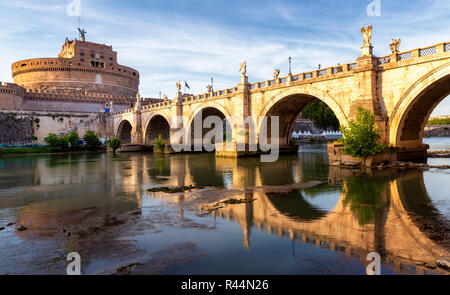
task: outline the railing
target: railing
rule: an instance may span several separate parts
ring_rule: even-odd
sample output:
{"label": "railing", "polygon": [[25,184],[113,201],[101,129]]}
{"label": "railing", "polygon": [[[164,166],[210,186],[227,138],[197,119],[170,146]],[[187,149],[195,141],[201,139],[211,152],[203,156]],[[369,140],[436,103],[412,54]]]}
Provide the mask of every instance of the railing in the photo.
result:
{"label": "railing", "polygon": [[336,67],[332,68],[332,74],[334,74],[342,72],[343,70],[342,66],[338,67]]}
{"label": "railing", "polygon": [[351,70],[357,68],[357,63],[352,63],[348,64],[348,69]]}
{"label": "railing", "polygon": [[412,53],[411,51],[409,52],[402,53],[399,55],[399,59],[400,61],[412,59]]}
{"label": "railing", "polygon": [[448,44],[445,44],[444,48],[444,52],[446,52],[450,51],[450,43],[446,43]]}
{"label": "railing", "polygon": [[274,86],[276,84],[276,80],[270,80],[268,84],[270,85],[268,86]]}
{"label": "railing", "polygon": [[307,79],[311,79],[313,75],[311,74],[313,73],[304,73],[303,75],[303,79],[306,80]]}
{"label": "railing", "polygon": [[384,57],[378,58],[378,65],[382,65],[385,64],[390,63],[391,59],[390,56],[388,56]]}
{"label": "railing", "polygon": [[322,70],[318,71],[318,75],[319,77],[322,76],[326,76],[327,74],[327,69]]}
{"label": "railing", "polygon": [[436,54],[437,50],[437,48],[435,47],[428,47],[430,48],[419,49],[419,57],[420,57]]}
{"label": "railing", "polygon": [[296,81],[300,80],[300,75],[296,75],[292,76],[292,81]]}
{"label": "railing", "polygon": [[287,83],[287,77],[283,78],[280,80],[281,85],[282,84],[283,84]]}

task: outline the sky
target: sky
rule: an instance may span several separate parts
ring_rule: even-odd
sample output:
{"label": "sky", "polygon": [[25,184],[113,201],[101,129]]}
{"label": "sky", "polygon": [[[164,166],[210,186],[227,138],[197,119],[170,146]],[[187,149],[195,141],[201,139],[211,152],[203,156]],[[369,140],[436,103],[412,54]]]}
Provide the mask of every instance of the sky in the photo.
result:
{"label": "sky", "polygon": [[[176,90],[176,81],[187,81],[193,94],[204,93],[213,76],[215,90],[229,88],[239,84],[239,66],[242,61],[247,61],[247,74],[251,83],[271,79],[275,68],[280,68],[282,77],[288,74],[288,57],[292,56],[292,73],[299,73],[317,69],[320,63],[323,68],[354,61],[361,54],[362,36],[359,28],[372,24],[374,28],[372,40],[375,55],[382,56],[389,54],[389,43],[392,38],[402,38],[401,52],[450,40],[450,0],[345,0],[294,0],[290,1],[238,0],[215,1],[211,0],[146,0],[142,1],[130,0],[0,0],[0,81],[12,82],[11,64],[18,60],[43,57],[56,57],[66,37],[70,39],[78,38],[77,30],[79,18],[73,15],[77,10],[67,10],[79,1],[81,9],[81,26],[86,29],[88,41],[111,45],[118,54],[118,63],[136,69],[141,74],[140,92],[143,97],[159,97],[159,92],[174,98]],[[435,109],[433,116],[450,114],[450,96]],[[368,4],[380,2],[380,10],[367,11]]]}

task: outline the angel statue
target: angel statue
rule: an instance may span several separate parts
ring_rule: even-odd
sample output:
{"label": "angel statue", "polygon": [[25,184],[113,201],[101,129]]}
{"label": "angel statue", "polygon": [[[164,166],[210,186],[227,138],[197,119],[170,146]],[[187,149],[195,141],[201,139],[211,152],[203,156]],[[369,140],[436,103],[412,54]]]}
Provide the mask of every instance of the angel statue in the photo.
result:
{"label": "angel statue", "polygon": [[245,76],[247,71],[246,66],[246,62],[244,61],[245,62],[241,63],[239,72],[241,72],[243,76]]}
{"label": "angel statue", "polygon": [[364,27],[361,28],[361,31],[364,37],[364,41],[363,45],[364,47],[368,47],[371,46],[371,42],[372,32],[373,26],[371,25],[366,28]]}
{"label": "angel statue", "polygon": [[207,85],[206,88],[207,88],[207,92],[209,93],[213,92],[213,88],[212,85]]}
{"label": "angel statue", "polygon": [[395,40],[397,39],[391,39],[390,47],[392,54],[395,54],[399,52],[399,48],[401,43],[401,39]]}
{"label": "angel statue", "polygon": [[164,94],[163,96],[163,100],[166,101],[168,100],[168,96]]}
{"label": "angel statue", "polygon": [[176,81],[176,86],[179,93],[181,90],[181,84],[179,80],[177,83]]}
{"label": "angel statue", "polygon": [[87,33],[84,29],[78,28],[79,33],[80,37],[80,41],[84,41],[82,42],[86,41],[86,35]]}
{"label": "angel statue", "polygon": [[280,69],[275,69],[274,72],[274,79],[277,79],[279,77],[280,73]]}

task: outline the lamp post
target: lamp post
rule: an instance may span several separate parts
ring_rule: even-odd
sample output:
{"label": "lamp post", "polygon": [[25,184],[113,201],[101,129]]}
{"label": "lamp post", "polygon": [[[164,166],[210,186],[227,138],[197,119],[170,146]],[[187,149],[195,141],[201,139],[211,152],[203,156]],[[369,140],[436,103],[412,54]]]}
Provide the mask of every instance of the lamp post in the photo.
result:
{"label": "lamp post", "polygon": [[291,63],[292,59],[293,58],[289,57],[289,75],[292,75],[291,70]]}
{"label": "lamp post", "polygon": [[214,91],[214,87],[213,84],[214,80],[212,76],[211,79],[211,90]]}

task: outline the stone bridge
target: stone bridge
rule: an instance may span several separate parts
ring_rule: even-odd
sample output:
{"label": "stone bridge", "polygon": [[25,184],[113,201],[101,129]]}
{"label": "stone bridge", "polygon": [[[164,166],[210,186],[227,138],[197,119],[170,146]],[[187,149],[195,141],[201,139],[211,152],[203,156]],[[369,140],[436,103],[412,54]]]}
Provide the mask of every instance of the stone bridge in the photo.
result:
{"label": "stone bridge", "polygon": [[[335,114],[342,126],[355,117],[357,107],[361,106],[370,110],[376,115],[376,124],[382,131],[384,143],[406,153],[413,151],[425,151],[427,147],[422,142],[425,127],[430,114],[441,101],[450,94],[450,43],[444,43],[403,52],[395,51],[389,55],[378,57],[373,55],[373,47],[369,44],[362,47],[362,54],[355,62],[288,76],[250,84],[243,70],[240,82],[236,87],[193,96],[181,94],[180,88],[175,99],[143,106],[138,95],[134,108],[111,114],[109,123],[110,135],[122,138],[123,142],[141,145],[151,145],[156,137],[160,134],[171,144],[179,144],[173,137],[174,133],[183,128],[187,135],[192,133],[192,123],[197,116],[204,118],[214,115],[224,118],[237,116],[246,118],[251,117],[257,138],[259,141],[262,127],[258,118],[275,116],[279,116],[279,146],[289,146],[293,127],[297,118],[304,107],[317,100],[321,100],[328,105]],[[248,138],[237,139],[238,127],[232,127],[232,135],[234,143],[248,143]],[[203,129],[202,137],[207,130]]]}

